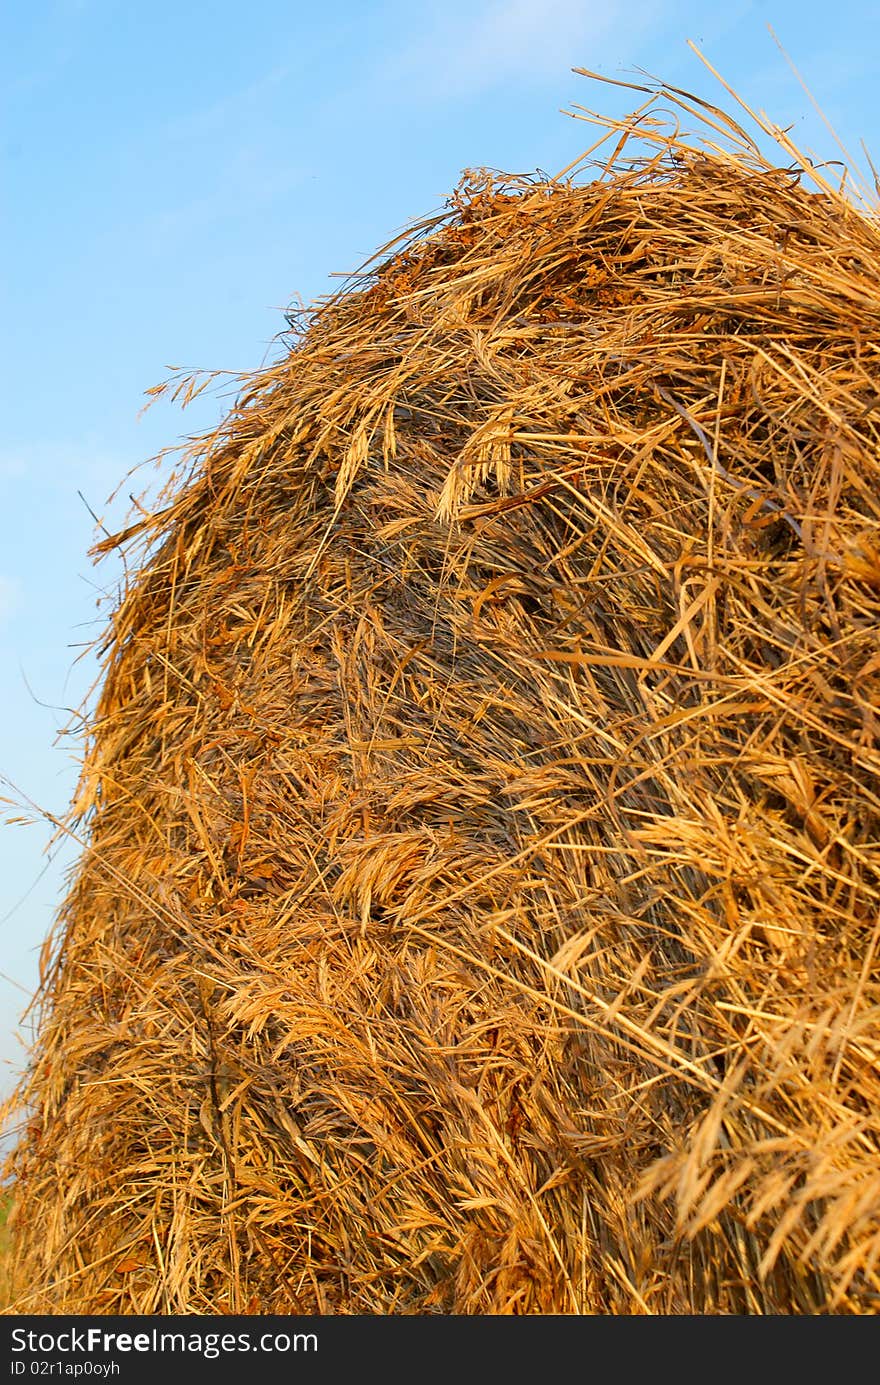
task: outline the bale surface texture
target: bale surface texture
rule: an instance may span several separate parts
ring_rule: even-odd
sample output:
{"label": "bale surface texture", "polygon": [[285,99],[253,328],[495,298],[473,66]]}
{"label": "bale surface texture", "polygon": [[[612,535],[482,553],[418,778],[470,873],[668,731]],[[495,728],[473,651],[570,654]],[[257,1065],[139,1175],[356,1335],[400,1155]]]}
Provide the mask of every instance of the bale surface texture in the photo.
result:
{"label": "bale surface texture", "polygon": [[308,315],[280,360],[248,379],[220,430],[197,443],[163,503],[121,537],[132,575],[112,620],[72,825],[84,842],[46,968],[37,1049],[19,1100],[30,1121],[15,1154],[16,1311],[55,1313],[875,1313],[880,1289],[878,960],[880,703],[880,237],[875,216],[758,158],[658,138],[646,154],[583,180],[469,179],[445,210]]}

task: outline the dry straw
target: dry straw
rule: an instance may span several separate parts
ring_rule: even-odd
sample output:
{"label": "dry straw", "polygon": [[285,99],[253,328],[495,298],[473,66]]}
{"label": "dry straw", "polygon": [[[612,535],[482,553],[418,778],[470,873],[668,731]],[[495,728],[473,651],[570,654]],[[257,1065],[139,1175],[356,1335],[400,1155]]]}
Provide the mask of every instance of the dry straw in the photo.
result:
{"label": "dry straw", "polygon": [[591,158],[553,181],[471,176],[447,207],[310,314],[281,361],[248,379],[222,428],[197,444],[158,509],[100,548],[123,544],[133,572],[106,639],[104,671],[70,829],[84,842],[45,970],[34,1059],[17,1101],[29,1122],[15,1153],[14,1311],[53,1313],[875,1313],[880,1296],[880,976],[880,741],[880,231],[874,212],[817,168],[775,168],[731,117],[666,88],[652,98],[704,123],[702,137],[669,134],[651,98],[629,119],[601,121]]}

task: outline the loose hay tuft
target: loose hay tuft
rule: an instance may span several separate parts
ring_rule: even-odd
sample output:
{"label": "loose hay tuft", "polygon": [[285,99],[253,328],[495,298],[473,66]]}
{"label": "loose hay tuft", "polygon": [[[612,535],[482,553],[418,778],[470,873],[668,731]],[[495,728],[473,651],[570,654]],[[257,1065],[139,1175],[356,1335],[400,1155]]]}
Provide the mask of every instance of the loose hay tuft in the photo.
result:
{"label": "loose hay tuft", "polygon": [[447,209],[311,314],[283,360],[251,378],[221,430],[199,444],[164,507],[115,540],[140,557],[107,637],[105,670],[71,825],[85,841],[44,983],[38,1047],[18,1101],[31,1120],[15,1154],[15,1310],[48,1313],[873,1313],[880,1297],[879,977],[880,235],[877,219],[811,169],[774,169],[727,116],[703,107],[713,143],[670,135],[644,115],[606,124],[618,148],[602,173],[542,182],[474,174]]}

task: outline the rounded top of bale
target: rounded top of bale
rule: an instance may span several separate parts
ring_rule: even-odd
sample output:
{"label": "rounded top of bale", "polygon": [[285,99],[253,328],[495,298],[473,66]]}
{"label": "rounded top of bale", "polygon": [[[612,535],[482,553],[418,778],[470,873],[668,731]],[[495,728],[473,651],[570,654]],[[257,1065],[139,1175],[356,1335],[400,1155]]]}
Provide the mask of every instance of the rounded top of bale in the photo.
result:
{"label": "rounded top of bale", "polygon": [[141,555],[105,640],[106,666],[71,826],[84,840],[46,982],[39,1041],[21,1099],[33,1120],[13,1159],[24,1218],[16,1234],[21,1312],[869,1312],[880,1249],[876,1059],[880,517],[878,222],[814,172],[770,167],[727,117],[709,112],[738,145],[696,147],[636,120],[608,125],[650,145],[627,163],[619,150],[590,182],[469,175],[447,205],[294,327],[284,358],[248,379],[222,428],[196,444],[160,508],[111,541]]}

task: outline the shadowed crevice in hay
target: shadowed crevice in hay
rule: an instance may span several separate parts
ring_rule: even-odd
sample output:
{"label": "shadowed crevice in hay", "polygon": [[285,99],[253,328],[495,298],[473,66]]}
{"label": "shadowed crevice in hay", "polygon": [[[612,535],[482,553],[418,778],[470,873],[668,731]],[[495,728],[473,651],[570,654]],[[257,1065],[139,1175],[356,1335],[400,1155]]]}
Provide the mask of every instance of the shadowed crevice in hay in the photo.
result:
{"label": "shadowed crevice in hay", "polygon": [[880,1287],[877,1032],[880,499],[878,228],[875,217],[744,150],[721,154],[654,132],[648,158],[616,162],[593,182],[474,179],[433,222],[311,315],[284,360],[250,379],[221,431],[198,445],[163,508],[120,538],[139,559],[106,641],[106,664],[72,823],[84,840],[43,991],[39,1045],[19,1100],[31,1121],[15,1155],[17,1307],[32,1312],[725,1313],[873,1312]]}

